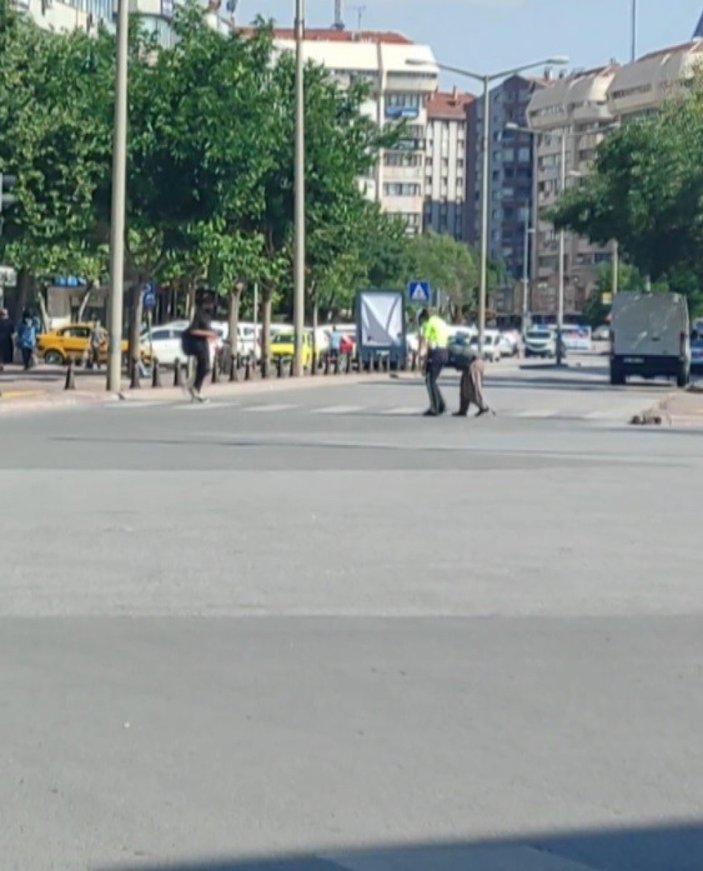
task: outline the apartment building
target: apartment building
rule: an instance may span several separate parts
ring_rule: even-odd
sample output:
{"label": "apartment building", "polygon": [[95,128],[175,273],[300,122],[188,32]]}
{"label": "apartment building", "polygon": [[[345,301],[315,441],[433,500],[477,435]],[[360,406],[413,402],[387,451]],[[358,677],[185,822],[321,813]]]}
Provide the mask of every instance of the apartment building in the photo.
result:
{"label": "apartment building", "polygon": [[427,129],[425,163],[425,198],[424,229],[450,235],[459,240],[465,239],[465,206],[468,151],[468,135],[467,112],[474,99],[473,95],[459,92],[456,88],[450,92],[437,91],[427,103]]}
{"label": "apartment building", "polygon": [[[548,86],[534,93],[528,108],[528,124],[534,132],[534,178],[537,220],[537,231],[534,242],[536,271],[532,291],[531,308],[534,313],[553,314],[557,307],[559,264],[558,236],[547,216],[559,199],[561,192],[562,140],[566,142],[566,186],[577,184],[590,170],[599,144],[613,126],[615,119],[609,99],[609,92],[619,68],[613,64],[598,69],[577,72],[551,81]],[[564,262],[565,288],[565,312],[570,313],[581,311],[596,281],[601,264],[612,261],[613,246],[601,247],[573,234],[567,234]]]}
{"label": "apartment building", "polygon": [[[27,15],[41,28],[58,33],[66,33],[78,29],[95,34],[100,25],[113,26],[117,5],[116,0],[10,0],[12,6],[20,12]],[[175,0],[129,0],[130,13],[138,14],[147,28],[157,36],[162,45],[168,46],[174,42],[172,23]],[[203,3],[209,24],[219,32],[228,33],[233,25],[237,0],[228,0],[225,10],[221,11],[220,1]]]}
{"label": "apartment building", "polygon": [[[516,124],[524,127],[527,122],[527,109],[533,95],[544,88],[544,80],[514,74],[491,91],[488,133],[490,141],[489,175],[489,251],[492,259],[503,264],[510,285],[522,279],[525,264],[524,251],[525,234],[530,228],[533,209],[533,136],[515,131],[506,131],[506,124]],[[483,130],[483,99],[477,98],[468,108],[468,138],[470,142],[470,154],[467,177],[466,220],[465,238],[473,245],[479,245],[481,233],[482,146]]]}
{"label": "apartment building", "polygon": [[[403,123],[407,132],[396,148],[382,152],[372,173],[360,181],[367,196],[378,202],[384,210],[403,219],[409,235],[419,234],[423,228],[425,190],[426,146],[428,130],[428,104],[437,89],[439,71],[429,46],[416,44],[398,32],[350,31],[338,27],[323,29],[307,29],[305,34],[304,59],[326,67],[343,88],[359,78],[369,83],[372,94],[362,110],[381,127]],[[281,50],[295,51],[294,32],[289,29],[276,29],[275,34],[276,44]]]}
{"label": "apartment building", "polygon": [[703,41],[695,38],[693,41],[647,54],[631,64],[621,67],[614,76],[609,90],[608,98],[611,115],[624,123],[659,111],[665,100],[672,95],[681,84],[692,77],[697,69],[703,62]]}

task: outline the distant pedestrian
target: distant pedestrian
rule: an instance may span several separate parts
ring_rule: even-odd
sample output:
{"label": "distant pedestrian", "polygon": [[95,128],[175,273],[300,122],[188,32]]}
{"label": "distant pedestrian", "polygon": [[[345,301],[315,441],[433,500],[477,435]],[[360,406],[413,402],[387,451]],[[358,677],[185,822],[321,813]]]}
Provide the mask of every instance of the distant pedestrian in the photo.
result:
{"label": "distant pedestrian", "polygon": [[430,406],[424,416],[440,416],[446,412],[446,404],[439,387],[438,380],[444,367],[448,361],[448,348],[450,333],[449,327],[443,319],[435,312],[424,309],[419,315],[420,335],[420,342],[419,353],[420,357],[425,357],[425,379],[430,402]]}
{"label": "distant pedestrian", "polygon": [[341,352],[341,346],[343,337],[341,332],[338,329],[336,325],[334,325],[330,334],[330,352],[332,359],[338,358]]}
{"label": "distant pedestrian", "polygon": [[37,342],[37,336],[40,326],[37,318],[33,316],[29,310],[25,309],[23,312],[22,317],[16,328],[17,343],[22,355],[23,364],[25,371],[29,370],[34,365]]}
{"label": "distant pedestrian", "polygon": [[14,350],[13,340],[14,328],[7,309],[2,308],[0,311],[0,371],[3,371],[5,365],[9,365],[13,362]]}
{"label": "distant pedestrian", "polygon": [[106,333],[98,319],[93,326],[90,338],[90,363],[95,369],[100,369],[100,365],[101,351],[106,339]]}
{"label": "distant pedestrian", "polygon": [[210,370],[210,341],[218,335],[212,330],[212,306],[207,302],[198,307],[192,322],[182,335],[182,349],[186,356],[194,358],[196,370],[193,382],[188,389],[192,399],[201,402],[207,401],[202,393],[203,384]]}

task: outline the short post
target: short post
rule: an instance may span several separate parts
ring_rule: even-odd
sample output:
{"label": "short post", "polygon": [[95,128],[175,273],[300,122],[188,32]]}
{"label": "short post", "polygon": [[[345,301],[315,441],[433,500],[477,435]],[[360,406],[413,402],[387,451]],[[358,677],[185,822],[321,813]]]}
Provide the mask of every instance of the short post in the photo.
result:
{"label": "short post", "polygon": [[351,374],[353,366],[352,354],[347,354],[346,357],[346,373],[347,375]]}
{"label": "short post", "polygon": [[236,357],[232,355],[230,359],[229,382],[235,382],[239,381],[238,355]]}
{"label": "short post", "polygon": [[213,362],[211,378],[211,383],[215,384],[219,383],[220,379],[219,374],[219,360],[216,354]]}
{"label": "short post", "polygon": [[[289,373],[290,377],[294,377],[295,375],[295,356],[291,357],[290,362]],[[303,370],[304,372],[304,367]]]}
{"label": "short post", "polygon": [[152,363],[152,388],[160,388],[162,387],[160,366],[157,358],[153,358]]}
{"label": "short post", "polygon": [[183,387],[183,382],[182,363],[177,357],[174,362],[174,387]]}
{"label": "short post", "polygon": [[335,357],[334,364],[334,374],[339,376],[340,372],[340,357],[338,353]]}
{"label": "short post", "polygon": [[311,369],[311,373],[310,371],[311,376],[315,376],[317,373],[318,359],[318,355],[316,351],[314,351],[312,356]]}
{"label": "short post", "polygon": [[283,375],[283,358],[279,355],[276,360],[276,365],[277,377],[282,379]]}
{"label": "short post", "polygon": [[328,353],[325,358],[324,373],[326,377],[330,374],[331,363],[331,359],[329,353]]}
{"label": "short post", "polygon": [[139,363],[135,360],[131,360],[130,385],[130,389],[140,389],[141,385],[140,378]]}
{"label": "short post", "polygon": [[245,381],[250,381],[252,376],[251,367],[251,362],[250,358],[247,358],[244,377]]}
{"label": "short post", "polygon": [[75,390],[76,388],[74,368],[73,358],[69,358],[68,366],[66,375],[65,384],[65,390]]}

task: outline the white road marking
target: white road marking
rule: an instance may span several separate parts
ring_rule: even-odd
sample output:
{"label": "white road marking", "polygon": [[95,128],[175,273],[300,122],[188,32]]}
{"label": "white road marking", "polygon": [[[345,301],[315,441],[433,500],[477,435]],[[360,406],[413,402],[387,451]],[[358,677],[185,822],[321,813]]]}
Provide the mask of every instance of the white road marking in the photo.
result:
{"label": "white road marking", "polygon": [[527,418],[544,419],[557,416],[560,413],[552,409],[553,410],[525,410],[514,413],[514,416],[520,418]]}
{"label": "white road marking", "polygon": [[257,413],[274,413],[292,410],[298,408],[299,406],[295,404],[282,404],[273,404],[243,407],[243,411]]}
{"label": "white road marking", "polygon": [[122,401],[106,404],[104,407],[109,409],[130,410],[159,407],[165,407],[169,404],[169,400],[153,401],[129,400]]}
{"label": "white road marking", "polygon": [[324,415],[342,415],[358,413],[364,410],[364,406],[354,405],[338,405],[336,406],[332,406],[314,409],[312,409],[310,413]]}
{"label": "white road marking", "polygon": [[381,414],[388,416],[419,416],[422,412],[422,408],[417,405],[411,406],[397,407],[381,410]]}
{"label": "white road marking", "polygon": [[197,402],[191,402],[185,405],[176,406],[176,410],[183,411],[209,410],[228,407],[233,408],[237,407],[239,403],[233,403],[221,401],[207,401],[203,403]]}

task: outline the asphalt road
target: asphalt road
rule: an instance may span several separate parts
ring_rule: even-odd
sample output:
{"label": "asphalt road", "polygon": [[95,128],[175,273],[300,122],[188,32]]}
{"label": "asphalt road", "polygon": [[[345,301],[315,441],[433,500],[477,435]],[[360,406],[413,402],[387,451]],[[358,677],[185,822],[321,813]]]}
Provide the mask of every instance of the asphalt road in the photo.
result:
{"label": "asphalt road", "polygon": [[[239,871],[690,871],[703,869],[703,694],[703,594],[700,587],[701,436],[693,431],[627,428],[625,420],[666,393],[659,387],[609,388],[596,358],[562,372],[500,364],[488,381],[496,418],[426,420],[422,384],[404,381],[295,390],[200,406],[157,400],[0,418],[0,483],[3,542],[0,575],[0,861],[3,869],[229,869]],[[449,377],[446,394],[455,399],[456,379]]]}

